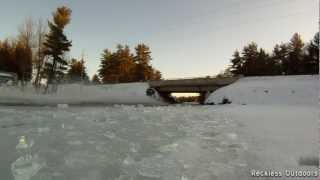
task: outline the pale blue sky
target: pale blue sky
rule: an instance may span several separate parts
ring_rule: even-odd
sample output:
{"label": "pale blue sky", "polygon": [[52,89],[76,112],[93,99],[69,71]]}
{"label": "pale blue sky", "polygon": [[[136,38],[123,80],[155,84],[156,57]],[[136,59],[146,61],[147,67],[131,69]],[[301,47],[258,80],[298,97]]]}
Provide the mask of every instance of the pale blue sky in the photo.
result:
{"label": "pale blue sky", "polygon": [[90,75],[96,72],[100,62],[100,56],[104,48],[114,49],[118,43],[127,44],[131,47],[139,43],[146,43],[151,47],[153,60],[152,64],[163,73],[165,78],[197,77],[216,74],[227,67],[232,54],[235,49],[240,49],[246,44],[253,41],[270,51],[275,43],[288,41],[294,32],[299,32],[306,41],[310,40],[318,29],[319,0],[192,0],[72,0],[68,1],[56,0],[0,0],[0,39],[2,40],[7,37],[14,37],[17,33],[17,28],[26,17],[50,19],[52,13],[58,6],[65,5],[73,10],[71,24],[67,26],[66,33],[73,42],[71,57],[80,57],[83,49],[85,53],[88,70]]}

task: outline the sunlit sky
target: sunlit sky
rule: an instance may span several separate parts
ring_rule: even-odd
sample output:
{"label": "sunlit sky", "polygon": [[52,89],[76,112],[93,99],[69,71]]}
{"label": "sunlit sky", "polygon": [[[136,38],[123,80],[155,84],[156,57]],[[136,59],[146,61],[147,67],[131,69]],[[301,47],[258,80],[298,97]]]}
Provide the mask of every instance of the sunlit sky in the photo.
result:
{"label": "sunlit sky", "polygon": [[89,74],[93,75],[98,68],[102,51],[107,48],[113,50],[118,43],[127,44],[132,48],[139,43],[145,43],[151,47],[153,60],[152,64],[161,71],[165,78],[197,77],[217,74],[228,66],[234,49],[240,49],[249,42],[254,41],[271,52],[274,43],[289,41],[294,32],[299,32],[305,41],[309,41],[318,30],[319,0],[197,0],[76,0],[63,1],[59,0],[0,0],[0,40],[16,36],[18,26],[28,17],[35,19],[41,18],[45,20],[51,19],[51,14],[58,6],[65,5],[72,9],[72,23],[66,27],[66,34],[73,43],[70,56],[79,58],[84,51]]}

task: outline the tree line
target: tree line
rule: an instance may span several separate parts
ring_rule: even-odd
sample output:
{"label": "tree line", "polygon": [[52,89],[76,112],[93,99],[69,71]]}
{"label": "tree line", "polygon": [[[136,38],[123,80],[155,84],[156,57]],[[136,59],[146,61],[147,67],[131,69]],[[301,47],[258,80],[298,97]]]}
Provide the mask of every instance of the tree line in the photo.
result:
{"label": "tree line", "polygon": [[[45,83],[47,91],[50,84],[53,88],[59,83],[90,82],[85,63],[83,58],[79,59],[67,57],[73,42],[68,39],[63,29],[71,22],[71,9],[64,6],[57,8],[52,15],[52,19],[45,23],[41,20],[34,22],[31,18],[27,19],[19,28],[19,32],[17,37],[0,41],[0,71],[11,72],[17,74],[18,80],[24,84],[31,81],[38,88]],[[117,45],[117,51],[113,52],[106,49],[102,52],[101,64],[97,73],[92,77],[91,82],[95,84],[106,83],[131,82],[161,79],[161,73],[151,66],[151,50],[146,44],[140,44],[135,47],[135,54],[132,54],[128,46]]]}
{"label": "tree line", "polygon": [[32,55],[31,48],[25,45],[21,40],[16,41],[12,41],[6,40],[4,42],[0,42],[0,70],[9,72],[13,72],[16,73],[19,80],[24,82],[26,81],[30,81],[32,77]]}
{"label": "tree line", "polygon": [[67,38],[64,33],[64,27],[71,22],[71,10],[67,7],[63,6],[58,8],[53,14],[52,20],[48,22],[48,27],[40,20],[36,23],[31,19],[27,19],[19,29],[18,37],[13,39],[7,39],[0,43],[0,71],[16,73],[19,79],[23,84],[32,80],[36,87],[40,87],[42,80],[45,79],[47,87],[52,84],[66,77],[66,72],[69,68],[69,64],[64,54],[69,51],[72,44]]}
{"label": "tree line", "polygon": [[[115,51],[104,50],[101,56],[99,69],[90,81],[86,68],[84,59],[69,58],[68,56],[72,43],[65,34],[64,29],[71,21],[71,9],[66,6],[58,7],[47,24],[40,20],[36,23],[31,19],[27,19],[18,29],[18,37],[11,39],[6,39],[0,42],[0,71],[11,72],[17,74],[18,79],[23,83],[32,81],[36,88],[42,87],[45,81],[46,93],[50,84],[54,92],[55,85],[59,83],[74,82],[83,82],[96,84],[107,83],[137,82],[161,79],[161,72],[151,65],[152,60],[150,47],[142,43],[135,46],[133,51],[126,45],[118,45]],[[250,76],[273,75],[286,75],[317,74],[319,71],[319,34],[318,32],[310,42],[305,43],[299,34],[295,33],[289,42],[275,45],[271,54],[253,42],[243,47],[241,52],[237,50],[233,54],[230,67],[225,71],[224,75],[239,75]]]}
{"label": "tree line", "polygon": [[274,75],[291,75],[314,74],[319,74],[319,33],[316,33],[314,37],[311,41],[307,43],[303,42],[301,36],[297,33],[295,33],[289,42],[275,45],[271,54],[267,53],[263,48],[258,48],[258,46],[255,42],[250,43],[244,47],[240,53],[238,50],[235,51],[231,60],[231,66],[226,70],[235,75],[253,76]]}
{"label": "tree line", "polygon": [[129,46],[118,45],[116,51],[112,52],[106,48],[102,54],[100,66],[98,72],[99,76],[103,83],[113,83],[132,82],[153,80],[157,80],[161,79],[161,72],[156,69],[150,65],[151,59],[152,61],[150,48],[144,44],[138,44],[135,48],[135,54],[131,53]]}

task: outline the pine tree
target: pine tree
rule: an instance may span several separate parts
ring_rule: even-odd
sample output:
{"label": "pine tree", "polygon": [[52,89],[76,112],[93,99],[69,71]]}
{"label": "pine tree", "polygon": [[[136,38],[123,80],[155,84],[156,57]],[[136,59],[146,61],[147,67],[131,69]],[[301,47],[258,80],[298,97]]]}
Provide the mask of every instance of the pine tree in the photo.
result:
{"label": "pine tree", "polygon": [[274,73],[275,75],[279,75],[286,74],[287,71],[288,73],[288,67],[286,64],[288,60],[289,48],[287,44],[282,43],[281,45],[276,44],[273,50],[271,59],[272,59],[274,65],[269,67],[274,69]]}
{"label": "pine tree", "polygon": [[141,44],[136,47],[136,55],[132,54],[129,47],[127,46],[118,45],[116,52],[111,52],[108,50],[104,50],[101,60],[100,66],[98,72],[103,84],[104,83],[110,83],[129,82],[142,81],[153,80],[157,80],[161,79],[161,72],[153,68],[150,64],[151,59],[149,47],[143,44]]}
{"label": "pine tree", "polygon": [[49,56],[50,60],[46,62],[47,78],[47,84],[51,84],[58,79],[62,77],[67,69],[68,64],[64,57],[64,53],[70,50],[71,45],[71,41],[68,40],[63,31],[65,26],[70,22],[71,11],[69,8],[62,6],[64,7],[59,7],[53,15],[53,23],[48,21],[49,28],[49,32],[46,36],[46,39],[44,45],[45,47],[44,54]]}
{"label": "pine tree", "polygon": [[240,75],[244,73],[243,68],[243,58],[241,56],[239,51],[237,50],[236,50],[233,55],[233,58],[231,60],[231,64],[232,62],[230,70],[233,74],[238,75]]}
{"label": "pine tree", "polygon": [[289,43],[276,44],[271,55],[270,55],[264,50],[260,48],[259,51],[256,43],[251,43],[243,48],[241,54],[237,51],[235,51],[231,60],[231,64],[230,69],[233,74],[242,74],[246,76],[273,75],[288,75],[311,74],[319,74],[319,32],[315,35],[313,39],[306,47],[299,34],[295,33],[291,39]]}
{"label": "pine tree", "polygon": [[307,50],[304,60],[304,66],[306,75],[307,74],[318,74],[319,72],[319,33],[320,32],[316,33],[313,39],[308,45],[306,48]]}
{"label": "pine tree", "polygon": [[152,59],[151,56],[151,52],[149,48],[149,47],[144,44],[140,44],[135,47],[136,55],[134,58],[134,60],[136,64],[135,80],[138,81],[143,81],[150,80],[152,77],[153,72],[151,66],[150,68],[149,64]]}
{"label": "pine tree", "polygon": [[290,75],[294,75],[303,74],[303,62],[304,54],[303,50],[304,44],[302,40],[300,35],[297,33],[295,33],[291,39],[289,45],[289,51],[287,60],[283,63],[283,65],[286,71],[285,70],[285,74]]}
{"label": "pine tree", "polygon": [[74,83],[75,82],[86,82],[90,79],[89,78],[87,74],[85,65],[83,60],[77,61],[79,60],[73,59],[72,58],[70,65],[70,67],[67,74],[68,74],[69,81]]}
{"label": "pine tree", "polygon": [[103,83],[109,83],[113,82],[115,78],[113,76],[113,72],[111,72],[115,70],[111,68],[114,67],[114,56],[112,52],[111,52],[107,49],[106,48],[102,54],[102,56],[99,69],[98,72],[99,76],[101,79]]}
{"label": "pine tree", "polygon": [[134,58],[134,62],[136,63],[135,74],[135,81],[141,81],[156,80],[160,80],[162,75],[161,76],[161,72],[153,68],[150,64],[152,59],[151,54],[150,48],[146,45],[144,44],[138,44],[135,48],[136,54]]}
{"label": "pine tree", "polygon": [[256,43],[252,42],[243,48],[242,54],[243,62],[243,75],[246,76],[252,76],[260,74],[257,71],[257,60],[259,55],[258,48],[258,47]]}
{"label": "pine tree", "polygon": [[264,49],[260,48],[258,54],[255,65],[255,75],[272,75],[272,69],[271,69],[267,66],[271,64],[271,61],[269,55]]}
{"label": "pine tree", "polygon": [[119,82],[133,82],[134,80],[134,70],[135,66],[134,61],[134,57],[130,50],[129,46],[125,46],[124,49],[122,46],[118,46],[118,51],[117,49],[116,55],[119,65],[119,69],[118,67],[119,73]]}

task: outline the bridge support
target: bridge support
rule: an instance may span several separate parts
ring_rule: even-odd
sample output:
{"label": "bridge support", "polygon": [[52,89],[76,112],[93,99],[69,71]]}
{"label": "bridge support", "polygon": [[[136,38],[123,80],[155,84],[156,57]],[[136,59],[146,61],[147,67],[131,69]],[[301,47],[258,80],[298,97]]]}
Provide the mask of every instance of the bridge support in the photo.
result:
{"label": "bridge support", "polygon": [[207,91],[205,92],[200,92],[199,100],[199,104],[200,104],[204,105],[206,100],[212,92],[213,91]]}
{"label": "bridge support", "polygon": [[174,104],[172,103],[176,103],[176,100],[172,97],[170,92],[159,92],[158,90],[158,93],[163,99],[164,100],[169,103]]}
{"label": "bridge support", "polygon": [[202,93],[204,92],[200,93],[199,100],[198,98],[199,104],[202,104],[202,106],[205,102],[206,93]]}

